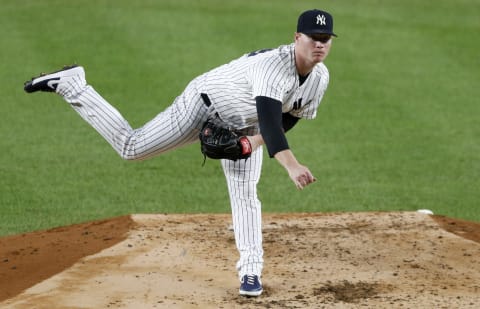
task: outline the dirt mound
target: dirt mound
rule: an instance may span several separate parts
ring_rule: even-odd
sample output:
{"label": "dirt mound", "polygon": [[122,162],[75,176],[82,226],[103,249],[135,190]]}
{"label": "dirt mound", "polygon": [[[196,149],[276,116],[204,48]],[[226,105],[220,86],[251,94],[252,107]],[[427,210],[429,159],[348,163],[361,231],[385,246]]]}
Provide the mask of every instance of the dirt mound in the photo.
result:
{"label": "dirt mound", "polygon": [[234,266],[238,257],[230,225],[230,215],[135,215],[0,238],[0,308],[271,308],[383,308],[387,307],[426,308],[477,308],[480,301],[480,224],[411,212],[403,213],[268,214],[264,215],[264,234],[265,266],[263,275],[264,293],[258,298],[238,297],[238,282]]}

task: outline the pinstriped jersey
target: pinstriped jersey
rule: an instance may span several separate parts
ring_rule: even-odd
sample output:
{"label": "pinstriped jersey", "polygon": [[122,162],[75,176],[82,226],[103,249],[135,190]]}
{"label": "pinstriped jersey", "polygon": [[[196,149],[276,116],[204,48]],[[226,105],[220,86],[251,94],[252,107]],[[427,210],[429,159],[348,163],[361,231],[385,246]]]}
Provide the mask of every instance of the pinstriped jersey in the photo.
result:
{"label": "pinstriped jersey", "polygon": [[329,80],[329,71],[323,63],[317,64],[304,82],[300,85],[299,77],[296,70],[294,54],[294,44],[283,45],[275,49],[258,51],[250,53],[201,75],[197,80],[197,88],[199,92],[207,94],[215,110],[223,121],[232,126],[239,129],[258,125],[255,97],[264,96],[272,98],[282,102],[282,109],[283,113],[289,112],[294,116],[299,118],[312,119],[316,117],[317,109],[326,90]]}

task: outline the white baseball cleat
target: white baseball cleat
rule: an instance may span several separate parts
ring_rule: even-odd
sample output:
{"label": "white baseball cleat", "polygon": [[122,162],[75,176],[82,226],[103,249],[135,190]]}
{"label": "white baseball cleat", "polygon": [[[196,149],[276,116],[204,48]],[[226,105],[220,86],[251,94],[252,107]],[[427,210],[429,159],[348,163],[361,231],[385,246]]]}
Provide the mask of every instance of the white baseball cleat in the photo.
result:
{"label": "white baseball cleat", "polygon": [[79,92],[84,89],[86,85],[84,68],[76,65],[71,66],[66,66],[61,70],[47,74],[44,73],[37,77],[32,78],[30,81],[25,82],[24,86],[24,90],[29,93],[40,91],[47,92],[55,92],[65,96],[66,95],[70,95],[76,92]]}

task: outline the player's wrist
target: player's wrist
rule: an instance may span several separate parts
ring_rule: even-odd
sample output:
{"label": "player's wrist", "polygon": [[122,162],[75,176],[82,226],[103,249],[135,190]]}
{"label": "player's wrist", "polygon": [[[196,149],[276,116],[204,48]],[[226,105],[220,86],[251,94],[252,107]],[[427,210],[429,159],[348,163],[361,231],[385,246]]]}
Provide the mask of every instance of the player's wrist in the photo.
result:
{"label": "player's wrist", "polygon": [[293,153],[290,149],[284,149],[284,150],[277,152],[274,156],[277,161],[288,171],[297,168],[300,164],[297,160]]}
{"label": "player's wrist", "polygon": [[252,151],[256,150],[257,148],[263,144],[263,139],[261,135],[255,135],[253,136],[245,136],[245,138],[247,138],[251,146]]}

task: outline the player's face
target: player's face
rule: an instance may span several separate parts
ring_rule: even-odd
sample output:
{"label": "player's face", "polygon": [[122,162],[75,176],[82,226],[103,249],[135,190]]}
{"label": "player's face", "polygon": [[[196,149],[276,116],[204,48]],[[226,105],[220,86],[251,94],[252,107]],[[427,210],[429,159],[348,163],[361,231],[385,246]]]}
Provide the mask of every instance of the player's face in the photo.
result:
{"label": "player's face", "polygon": [[331,35],[327,34],[312,34],[308,35],[301,33],[295,33],[295,43],[296,45],[295,52],[307,63],[315,64],[323,61],[327,57],[330,50],[331,45],[332,41]]}

